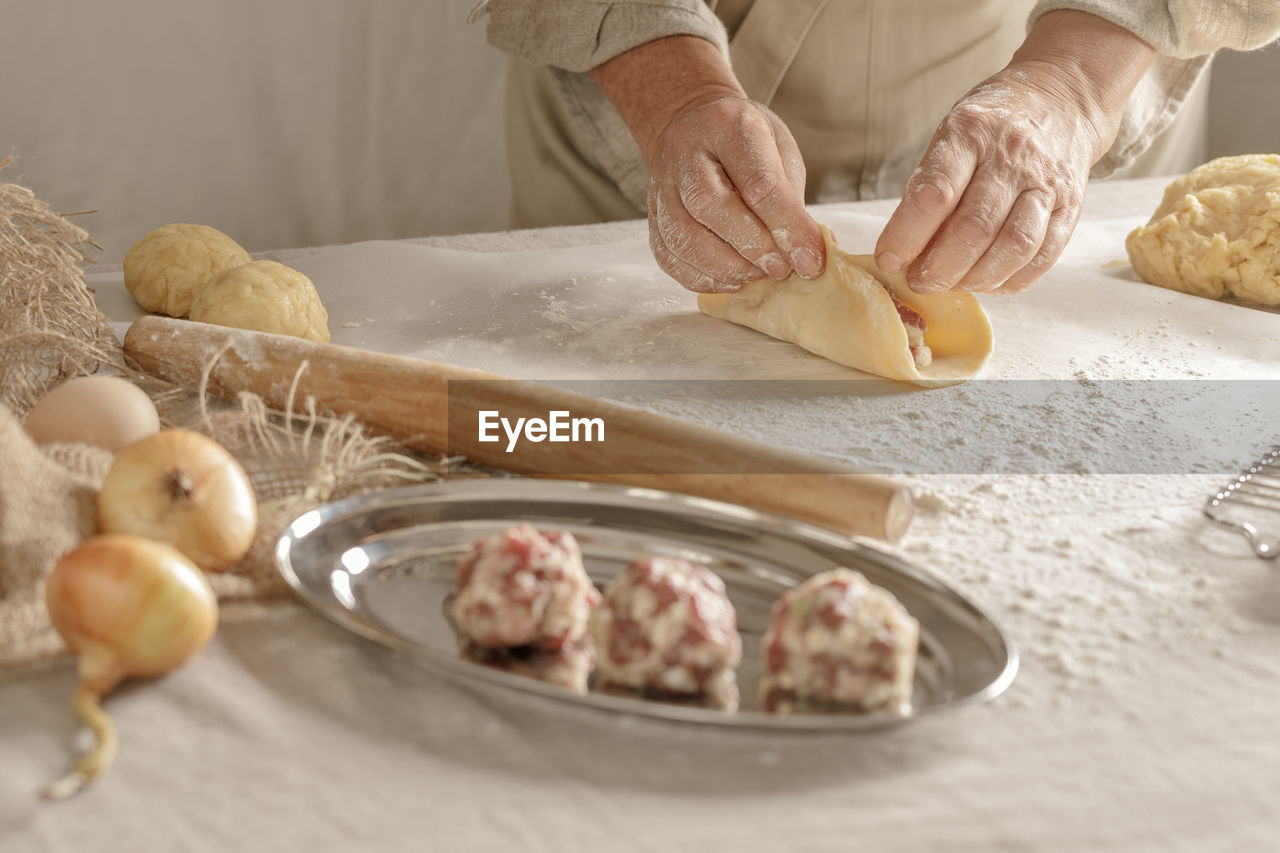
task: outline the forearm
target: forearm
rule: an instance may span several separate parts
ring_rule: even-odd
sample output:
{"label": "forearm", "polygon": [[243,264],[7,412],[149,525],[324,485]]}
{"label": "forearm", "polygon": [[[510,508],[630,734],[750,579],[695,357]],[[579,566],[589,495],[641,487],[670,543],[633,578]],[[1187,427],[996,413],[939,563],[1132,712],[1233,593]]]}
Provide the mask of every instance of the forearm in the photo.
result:
{"label": "forearm", "polygon": [[1063,87],[1063,91],[1054,93],[1079,103],[1084,119],[1091,124],[1096,141],[1091,162],[1097,162],[1106,152],[1114,139],[1125,104],[1156,56],[1156,50],[1137,36],[1116,24],[1084,12],[1064,10],[1047,13],[1039,18],[1010,63],[1010,67],[1036,71],[1034,77],[1038,85]]}
{"label": "forearm", "polygon": [[689,107],[723,97],[746,97],[725,59],[712,43],[696,36],[672,36],[652,41],[623,53],[592,69],[590,73],[618,111],[640,148],[646,164],[651,167],[663,131],[674,116]]}
{"label": "forearm", "polygon": [[486,0],[474,8],[467,20],[471,22],[487,16],[486,34],[489,42],[499,49],[538,65],[546,65],[576,73],[584,72],[624,52],[654,40],[675,35],[699,36],[727,52],[728,38],[723,26],[710,6],[702,0],[645,0],[641,2],[607,2],[603,0]]}

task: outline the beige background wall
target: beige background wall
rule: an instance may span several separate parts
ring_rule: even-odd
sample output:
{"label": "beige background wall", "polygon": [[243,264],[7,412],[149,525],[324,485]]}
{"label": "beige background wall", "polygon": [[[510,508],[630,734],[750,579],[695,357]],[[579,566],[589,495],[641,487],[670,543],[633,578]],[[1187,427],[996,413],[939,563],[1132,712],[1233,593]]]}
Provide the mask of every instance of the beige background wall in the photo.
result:
{"label": "beige background wall", "polygon": [[[464,24],[473,0],[110,0],[0,0],[0,157],[13,152],[20,158],[2,177],[27,183],[63,211],[97,209],[81,220],[104,248],[103,262],[118,262],[132,241],[151,228],[170,221],[192,221],[219,226],[252,250],[500,229],[506,225],[509,197],[502,137],[503,57],[485,44],[483,24]],[[1207,131],[1192,146],[1210,154],[1280,148],[1280,48],[1245,56],[1224,56],[1212,80]]]}
{"label": "beige background wall", "polygon": [[1209,156],[1246,153],[1280,153],[1280,46],[1275,45],[1247,54],[1229,52],[1221,54],[1215,61],[1211,90],[1211,113],[1207,133]]}
{"label": "beige background wall", "polygon": [[23,180],[63,210],[98,209],[82,221],[104,248],[103,261],[118,261],[133,241],[151,228],[175,220],[218,226],[252,250],[503,228],[509,201],[501,130],[502,58],[485,43],[483,27],[464,24],[474,0],[0,0],[0,157],[12,152],[21,158],[4,176]]}

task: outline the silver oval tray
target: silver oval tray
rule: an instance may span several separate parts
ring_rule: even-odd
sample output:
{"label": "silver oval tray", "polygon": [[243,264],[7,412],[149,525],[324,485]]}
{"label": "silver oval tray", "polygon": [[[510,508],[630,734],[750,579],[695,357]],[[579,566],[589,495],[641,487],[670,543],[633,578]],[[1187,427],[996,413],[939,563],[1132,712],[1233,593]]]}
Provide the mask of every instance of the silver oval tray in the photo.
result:
{"label": "silver oval tray", "polygon": [[[328,504],[299,517],[286,530],[275,547],[277,564],[287,582],[306,601],[335,622],[360,635],[411,656],[452,677],[509,688],[546,699],[671,720],[725,726],[801,730],[843,730],[877,728],[988,700],[1005,691],[1017,672],[1017,655],[1011,643],[980,609],[933,576],[884,551],[819,528],[728,504],[652,490],[575,482],[502,478],[450,481],[390,490]],[[456,560],[475,541],[521,521],[572,532],[580,543],[589,575],[600,587],[637,557],[647,554],[673,555],[703,563],[722,576],[736,611],[745,654],[738,675],[742,703],[736,712],[589,691],[584,697],[532,677],[514,674],[460,657],[447,606],[454,589]],[[771,606],[781,593],[814,573],[840,566],[851,567],[894,594],[921,625],[921,639],[911,712],[906,713],[767,713],[760,708],[760,644]]]}

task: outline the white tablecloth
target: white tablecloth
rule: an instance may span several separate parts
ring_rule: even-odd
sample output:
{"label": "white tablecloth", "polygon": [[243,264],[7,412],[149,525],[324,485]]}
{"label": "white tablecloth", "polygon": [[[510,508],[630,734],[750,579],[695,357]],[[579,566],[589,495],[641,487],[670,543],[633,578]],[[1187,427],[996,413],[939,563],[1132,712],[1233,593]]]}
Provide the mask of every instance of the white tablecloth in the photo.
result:
{"label": "white tablecloth", "polygon": [[[81,746],[69,704],[75,679],[71,664],[0,677],[0,850],[704,850],[721,845],[740,850],[1269,850],[1280,832],[1280,566],[1253,558],[1240,539],[1205,522],[1198,507],[1234,465],[1277,441],[1262,406],[1216,414],[1170,442],[1199,442],[1209,463],[1196,466],[1186,445],[1166,465],[1141,470],[1125,461],[1160,455],[1162,411],[1126,422],[1123,406],[1140,407],[1147,392],[1121,383],[1095,416],[1075,419],[1051,396],[1031,399],[983,388],[842,397],[815,385],[765,384],[737,397],[723,385],[693,385],[710,399],[649,388],[643,404],[751,437],[902,473],[916,490],[920,513],[898,550],[986,606],[1020,647],[1023,669],[1009,693],[992,703],[871,735],[775,737],[690,728],[557,707],[446,682],[292,604],[262,619],[224,624],[209,649],[171,677],[121,690],[108,701],[122,741],[119,758],[99,784],[71,801],[50,805],[36,796]],[[329,309],[335,341],[462,363],[535,378],[751,377],[852,378],[853,374],[747,332],[692,315],[691,298],[662,277],[646,256],[642,223],[327,248],[283,257],[313,276]],[[1210,302],[1141,285],[1124,264],[1123,235],[1156,205],[1161,181],[1096,184],[1080,229],[1062,263],[1025,296],[985,300],[998,336],[989,378],[1052,380],[1066,388],[1113,380],[1249,379],[1254,390],[1280,375],[1280,318],[1275,313]],[[846,248],[865,251],[891,206],[869,203],[822,208]],[[115,272],[91,277],[106,310],[123,325],[135,314]],[[932,441],[943,463],[890,454],[893,434],[918,422],[917,447]],[[983,417],[953,428],[975,406]]]}

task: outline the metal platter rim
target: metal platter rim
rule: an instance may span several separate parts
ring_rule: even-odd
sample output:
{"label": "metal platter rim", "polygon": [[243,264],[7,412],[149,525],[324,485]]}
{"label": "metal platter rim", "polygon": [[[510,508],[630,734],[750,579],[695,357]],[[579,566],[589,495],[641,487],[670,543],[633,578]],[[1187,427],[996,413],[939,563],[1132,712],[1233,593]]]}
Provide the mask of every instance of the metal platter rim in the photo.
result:
{"label": "metal platter rim", "polygon": [[[1009,689],[1019,669],[1019,654],[1013,642],[981,607],[940,579],[870,541],[847,536],[786,517],[733,504],[649,488],[577,481],[504,477],[445,480],[386,489],[325,504],[303,513],[285,527],[274,548],[276,568],[294,593],[327,618],[359,636],[400,653],[457,681],[500,686],[599,712],[610,712],[716,728],[778,732],[862,732],[892,727],[988,702]],[[884,568],[907,577],[962,605],[1002,646],[1005,660],[1000,672],[982,688],[954,699],[916,709],[908,716],[886,713],[844,714],[774,714],[756,711],[720,712],[646,700],[642,713],[635,708],[638,700],[592,693],[585,697],[527,677],[497,670],[444,654],[411,641],[387,627],[368,622],[333,598],[315,594],[293,568],[290,558],[292,543],[335,521],[382,508],[455,500],[510,499],[514,496],[550,502],[601,500],[605,502],[646,501],[655,510],[674,513],[682,509],[854,552],[870,556]]]}

